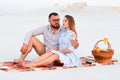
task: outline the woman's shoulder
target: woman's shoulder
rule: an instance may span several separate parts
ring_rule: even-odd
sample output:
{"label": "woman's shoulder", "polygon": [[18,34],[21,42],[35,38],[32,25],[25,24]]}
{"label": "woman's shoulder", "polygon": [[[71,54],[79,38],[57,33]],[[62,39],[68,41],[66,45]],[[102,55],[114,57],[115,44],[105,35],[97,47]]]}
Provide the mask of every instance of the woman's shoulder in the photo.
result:
{"label": "woman's shoulder", "polygon": [[74,31],[70,30],[68,31],[70,35],[75,35],[76,33]]}
{"label": "woman's shoulder", "polygon": [[71,31],[71,36],[72,40],[76,40],[77,38],[77,34],[73,31],[71,29],[70,33]]}

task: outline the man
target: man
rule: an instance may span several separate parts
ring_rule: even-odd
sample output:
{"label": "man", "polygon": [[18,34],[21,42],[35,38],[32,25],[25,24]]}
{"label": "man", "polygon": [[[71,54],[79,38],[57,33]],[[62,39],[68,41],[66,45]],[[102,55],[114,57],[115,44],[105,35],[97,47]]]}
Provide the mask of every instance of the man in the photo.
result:
{"label": "man", "polygon": [[[59,15],[55,12],[53,12],[49,14],[49,18],[48,20],[50,24],[48,25],[43,26],[29,32],[28,33],[25,37],[23,44],[23,46],[22,46],[20,51],[21,51],[22,54],[21,55],[19,59],[20,63],[21,61],[25,61],[24,60],[28,54],[29,53],[30,53],[33,47],[35,50],[38,54],[38,55],[42,55],[43,54],[47,51],[53,49],[58,49],[58,44],[59,46],[58,41],[59,37],[62,31],[64,31],[64,30],[60,25],[59,21],[60,21]],[[34,37],[39,35],[43,35],[44,41],[44,43],[43,43],[36,38],[37,37]],[[79,43],[78,45],[77,39],[76,41],[71,41],[71,43],[74,47],[78,47]]]}

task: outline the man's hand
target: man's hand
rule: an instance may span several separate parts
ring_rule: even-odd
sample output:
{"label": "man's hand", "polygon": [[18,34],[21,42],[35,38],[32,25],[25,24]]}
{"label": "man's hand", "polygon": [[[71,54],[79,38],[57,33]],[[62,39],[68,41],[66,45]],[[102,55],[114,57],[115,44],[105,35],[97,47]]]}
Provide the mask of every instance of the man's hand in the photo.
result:
{"label": "man's hand", "polygon": [[26,53],[27,49],[28,49],[28,45],[27,44],[23,44],[23,45],[20,50],[22,53],[22,54]]}
{"label": "man's hand", "polygon": [[72,47],[73,46],[75,47],[73,48],[78,48],[79,44],[77,40],[71,40]]}

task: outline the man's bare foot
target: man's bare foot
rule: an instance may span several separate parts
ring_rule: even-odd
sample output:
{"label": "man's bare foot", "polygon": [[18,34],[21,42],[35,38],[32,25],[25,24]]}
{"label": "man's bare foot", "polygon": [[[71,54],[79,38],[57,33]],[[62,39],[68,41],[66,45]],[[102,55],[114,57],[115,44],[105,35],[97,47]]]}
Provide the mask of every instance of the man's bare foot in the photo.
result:
{"label": "man's bare foot", "polygon": [[25,61],[18,59],[14,59],[14,61],[12,62],[19,63],[23,63]]}
{"label": "man's bare foot", "polygon": [[4,62],[0,62],[0,64],[2,64],[3,66]]}

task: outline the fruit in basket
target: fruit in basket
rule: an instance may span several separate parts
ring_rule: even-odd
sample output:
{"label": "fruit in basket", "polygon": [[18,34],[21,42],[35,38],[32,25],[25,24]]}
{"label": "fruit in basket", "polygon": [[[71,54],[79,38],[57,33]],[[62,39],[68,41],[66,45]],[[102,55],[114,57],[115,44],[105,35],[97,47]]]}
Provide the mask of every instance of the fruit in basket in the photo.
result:
{"label": "fruit in basket", "polygon": [[104,43],[106,44],[108,42],[108,38],[106,37],[104,37]]}
{"label": "fruit in basket", "polygon": [[97,52],[100,52],[101,50],[101,48],[97,47]]}

